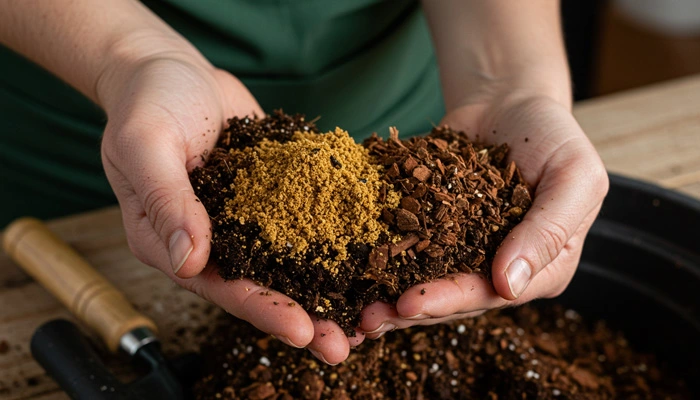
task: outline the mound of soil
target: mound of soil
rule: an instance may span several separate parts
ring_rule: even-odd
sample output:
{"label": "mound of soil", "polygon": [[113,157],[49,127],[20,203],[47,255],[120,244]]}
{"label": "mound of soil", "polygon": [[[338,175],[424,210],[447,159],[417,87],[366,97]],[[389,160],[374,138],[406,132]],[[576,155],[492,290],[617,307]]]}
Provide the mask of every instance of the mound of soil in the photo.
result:
{"label": "mound of soil", "polygon": [[692,399],[684,383],[674,379],[674,375],[657,364],[653,356],[634,353],[621,333],[611,331],[602,321],[586,324],[576,312],[556,307],[539,310],[530,305],[505,311],[492,311],[482,316],[446,324],[390,332],[375,341],[366,341],[350,354],[349,359],[335,367],[320,363],[307,350],[291,348],[259,331],[248,324],[229,316],[222,317],[210,341],[201,351],[206,360],[205,377],[194,387],[197,399],[466,399]]}
{"label": "mound of soil", "polygon": [[[290,116],[279,111],[265,118],[233,118],[203,167],[194,169],[190,176],[195,192],[206,208],[212,220],[212,257],[224,279],[249,278],[259,284],[282,292],[319,317],[336,321],[348,335],[354,335],[362,308],[377,300],[393,303],[409,287],[457,272],[489,274],[489,267],[498,245],[531,205],[530,191],[513,162],[507,162],[508,147],[471,143],[465,134],[446,127],[437,127],[427,136],[400,140],[397,130],[392,128],[390,138],[385,141],[375,135],[363,143],[361,151],[343,141],[338,132],[320,135],[315,125],[300,115]],[[360,238],[369,237],[367,226],[352,225],[356,219],[366,219],[369,214],[381,223],[382,231],[372,243]],[[339,230],[325,222],[329,210],[357,210],[341,216],[340,221],[348,225],[347,229]],[[283,199],[273,206],[261,204],[261,184],[275,198]],[[298,167],[298,176],[274,169],[275,164],[284,163]],[[318,215],[299,215],[296,208],[310,204]],[[274,243],[281,236],[306,238],[299,242]],[[243,216],[233,205],[243,204],[253,213]],[[265,221],[276,221],[271,230]],[[346,232],[359,232],[356,236],[348,237]],[[329,240],[315,240],[314,234]],[[290,161],[279,157],[298,157]],[[376,215],[366,212],[377,209]]]}

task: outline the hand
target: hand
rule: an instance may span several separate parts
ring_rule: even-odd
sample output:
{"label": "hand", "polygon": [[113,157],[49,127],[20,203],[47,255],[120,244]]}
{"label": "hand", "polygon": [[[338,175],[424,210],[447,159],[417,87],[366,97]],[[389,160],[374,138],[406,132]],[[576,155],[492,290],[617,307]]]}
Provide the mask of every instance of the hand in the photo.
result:
{"label": "hand", "polygon": [[492,283],[475,274],[457,274],[432,282],[413,286],[401,296],[395,306],[379,303],[368,306],[363,312],[361,329],[368,332],[368,338],[375,338],[390,330],[417,325],[428,325],[459,318],[479,315],[486,310],[521,304],[537,298],[552,298],[563,292],[572,278],[579,260],[585,236],[599,211],[608,187],[607,174],[597,153],[575,120],[567,106],[545,97],[509,95],[474,101],[456,108],[443,119],[442,123],[467,133],[469,139],[493,143],[508,143],[511,149],[509,157],[516,162],[526,180],[534,190],[534,202],[521,223],[516,226],[503,242],[492,263]]}
{"label": "hand", "polygon": [[286,305],[294,300],[272,290],[272,296],[260,296],[261,292],[268,290],[246,279],[225,282],[217,273],[215,266],[207,265],[210,251],[210,222],[207,212],[197,198],[188,178],[188,171],[202,163],[202,155],[212,149],[227,119],[233,116],[264,115],[260,106],[240,81],[226,72],[214,68],[203,59],[187,54],[168,54],[141,59],[128,65],[118,65],[104,73],[98,82],[97,97],[107,112],[108,121],[102,144],[102,155],[105,171],[120,203],[129,246],[139,260],[162,271],[181,286],[222,307],[227,311],[294,347],[307,347],[322,360],[332,363],[340,362],[347,357],[350,345],[358,345],[364,336],[348,339],[335,323],[313,319],[300,307],[276,307],[273,302]]}

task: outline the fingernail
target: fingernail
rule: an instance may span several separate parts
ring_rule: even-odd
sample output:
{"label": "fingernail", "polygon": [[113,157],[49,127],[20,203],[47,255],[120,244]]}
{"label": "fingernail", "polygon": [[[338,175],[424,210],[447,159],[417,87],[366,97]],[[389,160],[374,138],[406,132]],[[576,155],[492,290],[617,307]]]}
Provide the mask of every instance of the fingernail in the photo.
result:
{"label": "fingernail", "polygon": [[292,342],[288,337],[281,335],[272,335],[272,336],[290,346],[296,348],[302,348],[305,346],[300,346]]}
{"label": "fingernail", "polygon": [[381,332],[379,333],[374,337],[370,339],[372,340],[376,340],[380,338],[385,335],[386,332]]}
{"label": "fingernail", "polygon": [[428,315],[421,313],[415,315],[407,317],[403,317],[403,319],[410,320],[422,320],[430,318]]}
{"label": "fingernail", "polygon": [[379,327],[372,331],[368,331],[365,333],[370,334],[377,333],[381,333],[394,330],[397,328],[394,324],[387,322],[383,322]]}
{"label": "fingernail", "polygon": [[510,290],[514,297],[519,297],[529,284],[532,273],[532,270],[529,264],[525,260],[518,258],[510,264],[506,271],[506,276]]}
{"label": "fingernail", "polygon": [[374,330],[370,331],[367,331],[364,333],[369,334],[376,333],[382,330],[385,325],[385,323],[382,323],[379,327]]}
{"label": "fingernail", "polygon": [[319,352],[311,349],[309,348],[307,348],[315,357],[327,364],[332,366],[337,365],[337,363],[333,364],[329,363],[325,358],[322,353]]}
{"label": "fingernail", "polygon": [[176,274],[186,261],[194,247],[193,244],[192,239],[188,233],[184,230],[179,230],[171,236],[169,244],[171,263],[173,270]]}

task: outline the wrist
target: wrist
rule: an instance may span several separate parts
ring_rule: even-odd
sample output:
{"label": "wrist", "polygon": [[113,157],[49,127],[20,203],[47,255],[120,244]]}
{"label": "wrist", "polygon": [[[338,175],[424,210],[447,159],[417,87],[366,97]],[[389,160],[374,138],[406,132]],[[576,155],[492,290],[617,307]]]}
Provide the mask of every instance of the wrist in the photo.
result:
{"label": "wrist", "polygon": [[573,98],[572,97],[572,85],[567,62],[563,61],[559,63],[555,62],[548,65],[540,65],[531,69],[525,69],[523,73],[519,74],[512,84],[511,91],[520,93],[522,95],[530,97],[550,99],[571,111]]}
{"label": "wrist", "polygon": [[[467,105],[482,104],[486,105],[522,102],[531,99],[550,100],[564,107],[570,111],[572,107],[572,95],[571,84],[567,66],[563,64],[557,66],[547,65],[535,67],[522,67],[518,66],[507,70],[502,69],[497,72],[487,72],[469,73],[464,86],[459,92],[464,93],[461,97],[453,95],[451,101],[446,95],[447,111]],[[452,87],[453,92],[458,88]]]}
{"label": "wrist", "polygon": [[143,29],[115,39],[106,48],[106,55],[94,82],[94,88],[92,97],[101,108],[109,115],[115,104],[124,97],[124,93],[128,88],[128,80],[140,67],[156,60],[168,60],[184,62],[208,70],[214,69],[212,65],[200,54],[196,48],[179,35],[148,29]]}

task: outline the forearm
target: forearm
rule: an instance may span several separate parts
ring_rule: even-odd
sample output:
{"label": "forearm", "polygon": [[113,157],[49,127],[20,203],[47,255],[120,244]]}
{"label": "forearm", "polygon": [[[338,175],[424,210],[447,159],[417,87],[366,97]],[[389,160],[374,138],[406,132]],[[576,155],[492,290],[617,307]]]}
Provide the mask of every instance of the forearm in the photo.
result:
{"label": "forearm", "polygon": [[116,65],[126,65],[154,54],[167,53],[187,54],[198,60],[205,61],[189,43],[138,1],[130,0],[110,0],[106,1],[82,0],[0,0],[0,43],[23,55],[51,72],[103,107],[104,99],[100,99],[97,90],[98,82],[108,69]]}
{"label": "forearm", "polygon": [[445,0],[438,1],[424,0],[423,4],[437,53],[445,101],[448,111],[468,102],[478,101],[478,96],[488,96],[494,91],[516,89],[534,95],[549,97],[566,106],[571,107],[570,79],[560,25],[559,2],[554,0],[521,1],[505,0]]}

